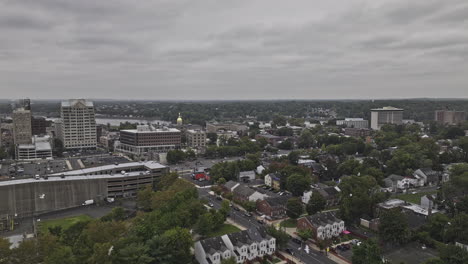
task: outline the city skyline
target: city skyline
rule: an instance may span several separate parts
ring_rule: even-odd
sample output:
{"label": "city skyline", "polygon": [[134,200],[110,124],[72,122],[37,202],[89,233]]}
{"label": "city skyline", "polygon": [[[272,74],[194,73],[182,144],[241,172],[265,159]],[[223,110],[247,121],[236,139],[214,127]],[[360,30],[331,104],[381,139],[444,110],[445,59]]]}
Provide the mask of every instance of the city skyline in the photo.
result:
{"label": "city skyline", "polygon": [[293,4],[277,1],[237,1],[232,3],[216,1],[148,1],[136,3],[132,1],[81,1],[65,2],[53,0],[37,1],[0,1],[0,34],[8,37],[0,42],[0,83],[3,98],[22,98],[26,96],[35,99],[88,98],[178,100],[298,99],[366,99],[389,98],[467,98],[466,87],[468,40],[465,29],[468,24],[468,3],[464,1],[375,1],[300,1]]}

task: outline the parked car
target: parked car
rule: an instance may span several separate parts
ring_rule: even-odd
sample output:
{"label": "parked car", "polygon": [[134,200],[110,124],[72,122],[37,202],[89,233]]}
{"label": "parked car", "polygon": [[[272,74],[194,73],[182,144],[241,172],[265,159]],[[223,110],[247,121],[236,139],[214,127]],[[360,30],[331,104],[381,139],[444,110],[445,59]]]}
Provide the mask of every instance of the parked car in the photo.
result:
{"label": "parked car", "polygon": [[246,212],[243,214],[247,217],[251,217],[253,215],[251,213],[247,212]]}
{"label": "parked car", "polygon": [[260,219],[256,221],[258,222],[258,223],[263,225],[264,224],[266,223],[262,220]]}
{"label": "parked car", "polygon": [[210,203],[207,204],[211,207],[214,207],[214,204],[210,202]]}
{"label": "parked car", "polygon": [[288,254],[293,255],[293,249],[288,248],[285,250]]}
{"label": "parked car", "polygon": [[222,200],[223,200],[221,196],[217,196],[216,199],[221,201]]}
{"label": "parked car", "polygon": [[233,206],[233,209],[237,211],[241,211],[240,210],[237,206]]}
{"label": "parked car", "polygon": [[292,240],[294,243],[301,244],[302,242],[300,239],[296,238],[292,238]]}

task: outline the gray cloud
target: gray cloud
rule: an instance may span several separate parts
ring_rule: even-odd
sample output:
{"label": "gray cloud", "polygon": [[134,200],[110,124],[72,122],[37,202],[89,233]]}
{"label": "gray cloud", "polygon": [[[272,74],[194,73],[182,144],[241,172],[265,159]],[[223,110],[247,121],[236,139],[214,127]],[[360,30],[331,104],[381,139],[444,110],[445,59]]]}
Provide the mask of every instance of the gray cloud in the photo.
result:
{"label": "gray cloud", "polygon": [[3,97],[59,98],[78,97],[111,98],[197,99],[312,98],[453,97],[466,97],[468,40],[466,33],[468,26],[468,4],[463,0],[396,0],[374,1],[370,0],[322,1],[299,0],[293,4],[285,1],[257,0],[224,1],[212,0],[194,1],[182,0],[137,1],[123,0],[96,1],[88,0],[0,0],[0,85]]}

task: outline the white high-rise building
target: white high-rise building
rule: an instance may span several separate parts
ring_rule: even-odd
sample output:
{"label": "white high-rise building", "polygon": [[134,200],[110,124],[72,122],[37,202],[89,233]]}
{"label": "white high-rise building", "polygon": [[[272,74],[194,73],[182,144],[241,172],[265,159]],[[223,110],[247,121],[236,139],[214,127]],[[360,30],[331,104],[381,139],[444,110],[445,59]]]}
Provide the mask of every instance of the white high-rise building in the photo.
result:
{"label": "white high-rise building", "polygon": [[381,127],[386,124],[395,124],[399,125],[402,124],[403,116],[403,109],[401,109],[393,107],[382,107],[384,108],[372,109],[371,110],[371,128],[375,130],[380,130]]}
{"label": "white high-rise building", "polygon": [[63,143],[64,147],[67,149],[83,149],[96,148],[97,142],[95,115],[93,102],[83,99],[70,99],[72,100],[62,101],[61,106],[61,117],[60,130],[58,134]]}

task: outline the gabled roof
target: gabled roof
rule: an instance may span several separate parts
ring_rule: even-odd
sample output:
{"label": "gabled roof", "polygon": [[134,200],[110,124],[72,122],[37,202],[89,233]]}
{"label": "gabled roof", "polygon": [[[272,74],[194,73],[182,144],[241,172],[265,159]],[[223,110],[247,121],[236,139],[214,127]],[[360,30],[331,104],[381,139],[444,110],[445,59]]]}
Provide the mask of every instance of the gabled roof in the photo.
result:
{"label": "gabled roof", "polygon": [[285,206],[287,202],[288,198],[289,197],[283,196],[276,196],[278,197],[273,197],[265,198],[264,200],[272,207],[281,206]]}
{"label": "gabled roof", "polygon": [[255,194],[255,190],[252,189],[244,185],[240,184],[239,186],[235,188],[233,192],[238,195],[242,196],[247,197],[251,196],[254,192]]}
{"label": "gabled roof", "polygon": [[221,237],[220,235],[219,237],[215,237],[202,240],[200,242],[202,246],[206,253],[211,254],[211,255],[217,252],[223,252],[227,250],[228,250],[228,248]]}
{"label": "gabled roof", "polygon": [[332,224],[337,222],[341,222],[342,220],[338,218],[331,212],[325,212],[321,213],[317,213],[313,215],[309,216],[306,216],[306,217],[310,222],[313,225],[318,227],[319,226],[323,226],[327,224]]}
{"label": "gabled roof", "polygon": [[230,190],[239,183],[231,180],[229,181],[223,185],[226,187],[224,188],[228,188]]}

